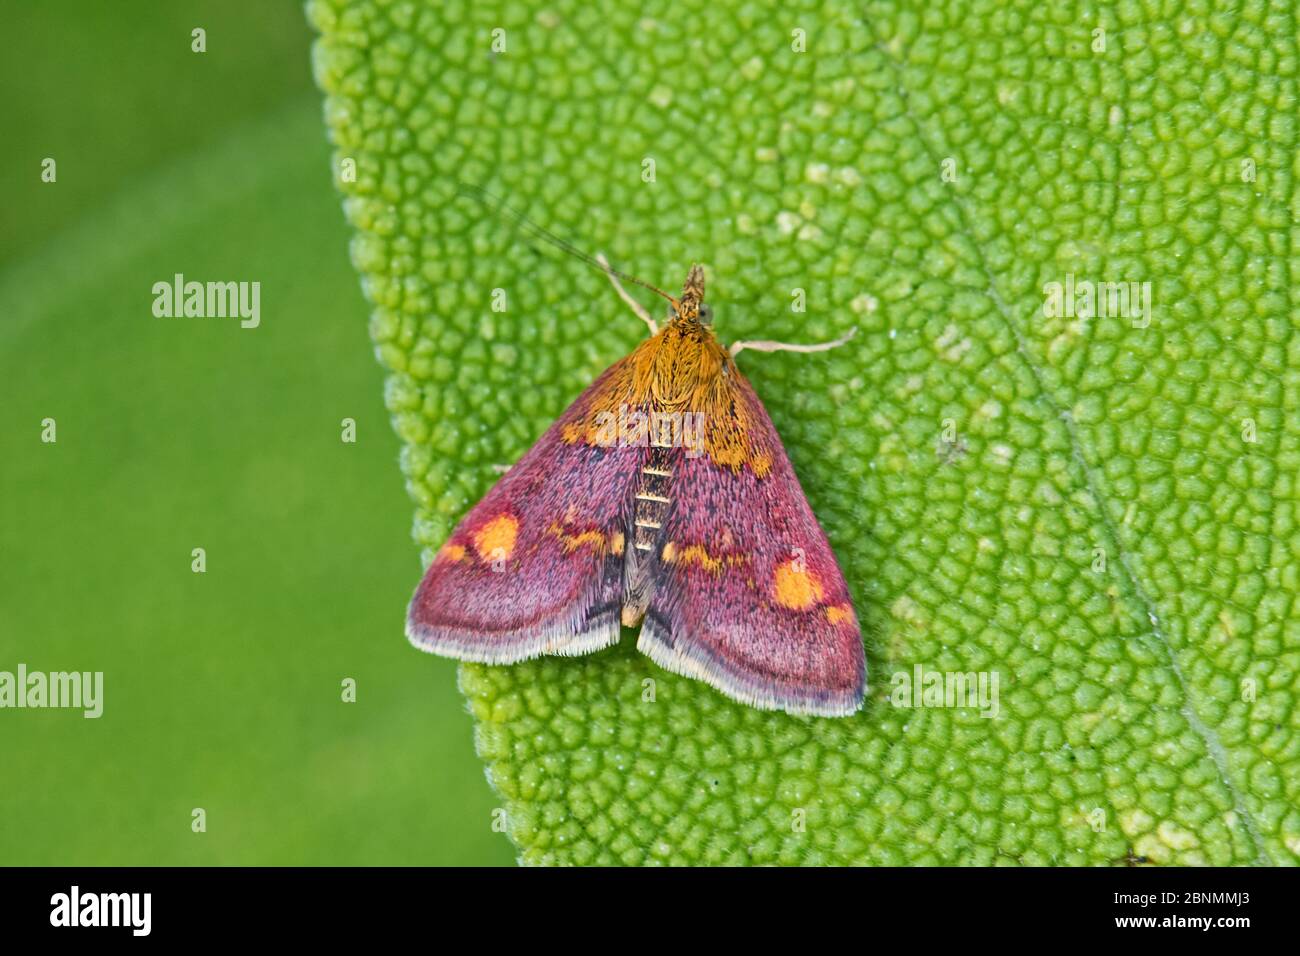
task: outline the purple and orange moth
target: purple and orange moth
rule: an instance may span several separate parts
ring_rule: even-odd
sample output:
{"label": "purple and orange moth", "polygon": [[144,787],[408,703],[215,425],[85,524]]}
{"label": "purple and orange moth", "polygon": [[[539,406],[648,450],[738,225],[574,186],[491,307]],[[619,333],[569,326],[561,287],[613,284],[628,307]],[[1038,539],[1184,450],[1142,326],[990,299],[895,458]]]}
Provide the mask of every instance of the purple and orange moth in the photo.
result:
{"label": "purple and orange moth", "polygon": [[[673,297],[576,250],[527,221],[529,229],[605,270],[621,296],[650,327],[652,336],[598,377],[465,517],[431,562],[408,607],[407,636],[421,650],[466,661],[509,664],[545,655],[586,655],[619,642],[620,626],[641,627],[636,647],[667,671],[701,680],[733,699],[758,708],[821,716],[849,716],[862,706],[867,670],[859,626],[843,575],[763,405],[734,362],[741,349],[820,351],[848,340],[806,345],[740,341],[725,349],[712,330],[701,265],[692,265],[680,296]],[[667,324],[661,329],[619,283],[619,277],[647,287],[670,302]]]}

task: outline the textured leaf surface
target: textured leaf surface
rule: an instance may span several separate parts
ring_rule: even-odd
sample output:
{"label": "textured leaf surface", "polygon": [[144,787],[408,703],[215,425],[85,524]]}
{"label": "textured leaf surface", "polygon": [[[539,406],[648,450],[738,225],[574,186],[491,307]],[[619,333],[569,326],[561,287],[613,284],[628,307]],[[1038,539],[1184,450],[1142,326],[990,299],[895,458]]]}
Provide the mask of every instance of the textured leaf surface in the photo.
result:
{"label": "textured leaf surface", "polygon": [[[505,195],[540,222],[652,282],[676,286],[692,261],[704,261],[722,337],[816,340],[859,326],[853,346],[824,356],[745,355],[741,362],[769,409],[845,570],[866,629],[873,688],[865,711],[845,721],[757,713],[659,669],[624,644],[589,658],[461,669],[482,756],[509,809],[509,832],[527,862],[1113,864],[1131,852],[1157,863],[1295,863],[1300,857],[1296,480],[1300,381],[1295,330],[1296,23],[1290,7],[1248,3],[1227,14],[1202,4],[892,4],[680,2],[639,13],[564,0],[535,5],[315,0],[316,66],[339,159],[356,159],[357,181],[341,183],[395,422],[426,559],[463,513],[597,373],[632,347],[642,330],[595,271],[522,242],[511,227],[450,196],[457,177]],[[1076,279],[1151,282],[1152,319],[1044,317],[1044,286]],[[1000,675],[1000,709],[895,707],[891,679],[915,668]],[[491,311],[492,289],[506,289],[508,311]],[[808,312],[791,311],[793,289],[806,290]]]}

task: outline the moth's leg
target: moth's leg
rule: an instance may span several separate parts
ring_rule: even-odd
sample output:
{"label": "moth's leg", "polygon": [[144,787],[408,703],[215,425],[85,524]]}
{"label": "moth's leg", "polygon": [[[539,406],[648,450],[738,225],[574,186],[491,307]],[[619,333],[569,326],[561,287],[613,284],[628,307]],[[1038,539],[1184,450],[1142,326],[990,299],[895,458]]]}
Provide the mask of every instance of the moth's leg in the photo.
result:
{"label": "moth's leg", "polygon": [[844,345],[856,335],[857,328],[853,327],[849,332],[833,341],[809,344],[796,344],[764,340],[750,341],[736,341],[730,347],[730,354],[733,358],[741,351],[745,349],[767,352],[785,351],[807,353],[825,351]]}
{"label": "moth's leg", "polygon": [[602,253],[597,253],[596,259],[606,272],[618,295],[649,328],[652,335],[657,334],[658,330],[656,323],[643,306],[629,295],[621,284],[618,278],[613,272],[607,260]]}

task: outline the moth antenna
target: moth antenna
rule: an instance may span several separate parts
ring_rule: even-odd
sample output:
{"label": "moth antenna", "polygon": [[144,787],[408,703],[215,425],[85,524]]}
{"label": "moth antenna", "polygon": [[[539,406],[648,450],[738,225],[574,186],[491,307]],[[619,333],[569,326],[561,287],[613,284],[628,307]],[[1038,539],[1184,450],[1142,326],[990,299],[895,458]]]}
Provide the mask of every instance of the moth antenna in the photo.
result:
{"label": "moth antenna", "polygon": [[568,242],[531,220],[521,212],[479,186],[457,181],[457,194],[472,198],[496,213],[505,215],[533,237],[545,242],[608,275],[612,275],[645,288],[665,299],[676,309],[678,305],[677,299],[649,283],[636,277],[612,268],[606,263],[602,263],[595,257],[583,252]]}

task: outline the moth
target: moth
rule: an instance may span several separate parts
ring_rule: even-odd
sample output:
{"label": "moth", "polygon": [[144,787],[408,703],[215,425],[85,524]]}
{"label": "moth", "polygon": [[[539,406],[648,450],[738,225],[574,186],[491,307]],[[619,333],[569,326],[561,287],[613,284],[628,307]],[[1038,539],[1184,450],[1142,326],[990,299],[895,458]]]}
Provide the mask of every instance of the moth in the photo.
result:
{"label": "moth", "polygon": [[[866,664],[860,628],[845,581],[766,410],[734,360],[742,349],[820,351],[848,341],[800,345],[743,341],[724,348],[713,329],[702,266],[693,265],[678,297],[611,268],[603,256],[589,257],[531,223],[530,228],[605,271],[619,294],[649,327],[652,336],[598,377],[463,519],[430,564],[408,607],[406,636],[419,649],[460,660],[505,665],[545,655],[586,655],[619,642],[622,626],[641,628],[636,647],[663,669],[703,681],[730,698],[756,708],[819,716],[845,716],[859,710],[866,689]],[[663,329],[626,291],[619,278],[647,287],[669,302]]]}

